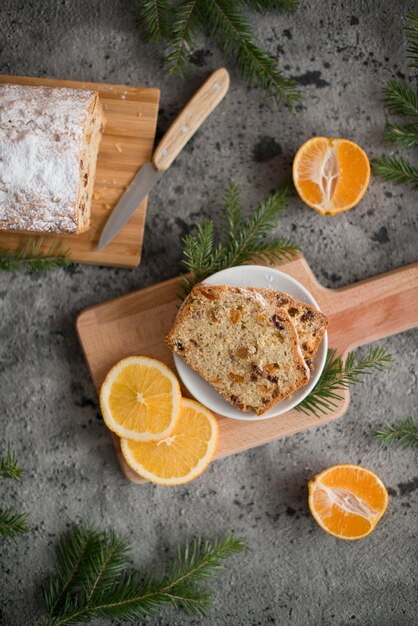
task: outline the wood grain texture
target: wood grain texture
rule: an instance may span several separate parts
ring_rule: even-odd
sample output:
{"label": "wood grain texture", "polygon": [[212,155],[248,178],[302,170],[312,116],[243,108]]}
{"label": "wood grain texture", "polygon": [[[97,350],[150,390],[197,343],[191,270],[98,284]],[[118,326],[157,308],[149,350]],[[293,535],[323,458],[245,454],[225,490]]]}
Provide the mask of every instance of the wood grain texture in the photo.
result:
{"label": "wood grain texture", "polygon": [[157,170],[164,171],[168,168],[179,153],[201,125],[223,98],[227,92],[229,87],[229,75],[225,67],[214,71],[187,104],[171,125],[163,137],[155,151],[153,158],[153,163]]}
{"label": "wood grain texture", "polygon": [[[101,231],[110,213],[139,168],[152,157],[158,113],[159,89],[118,85],[2,75],[0,82],[51,87],[68,87],[82,89],[98,90],[107,122],[100,146],[93,196],[91,227],[84,233],[76,235],[43,235],[43,249],[48,249],[52,242],[59,240],[69,252],[71,259],[76,262],[135,268],[140,262],[147,204],[147,198],[142,202],[131,219],[112,242],[101,253],[96,249]],[[0,233],[0,247],[16,251],[29,236],[39,238],[36,234],[27,234],[8,231]]]}
{"label": "wood grain texture", "polygon": [[[280,270],[299,280],[312,294],[322,310],[329,318],[329,345],[344,355],[354,348],[418,326],[418,262],[341,289],[327,289],[320,285],[312,273],[304,258],[300,256],[296,259],[279,266]],[[179,310],[177,296],[179,279],[175,278],[97,306],[89,309],[80,314],[77,321],[77,329],[96,389],[99,389],[109,369],[119,360],[133,354],[149,356],[162,360],[174,370],[172,354],[164,343],[164,337]],[[320,419],[294,410],[274,418],[252,422],[229,419],[219,416],[220,437],[216,458],[240,452],[312,427],[325,424],[343,415],[349,404],[349,393],[345,390],[343,402],[336,410]],[[125,462],[121,454],[118,437],[113,437],[123,473],[128,479],[139,483],[144,482]],[[183,387],[183,395],[188,395]]]}

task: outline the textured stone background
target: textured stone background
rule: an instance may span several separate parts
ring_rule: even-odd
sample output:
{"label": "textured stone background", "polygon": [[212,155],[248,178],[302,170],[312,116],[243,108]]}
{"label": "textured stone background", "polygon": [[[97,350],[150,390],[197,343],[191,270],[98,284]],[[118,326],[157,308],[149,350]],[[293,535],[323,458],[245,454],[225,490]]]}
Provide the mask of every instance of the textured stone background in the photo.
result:
{"label": "textured stone background", "polygon": [[[150,196],[142,265],[135,271],[79,266],[46,275],[25,273],[0,276],[1,321],[0,340],[1,447],[11,441],[27,472],[21,484],[1,483],[1,501],[29,511],[31,532],[16,544],[0,543],[0,623],[9,626],[31,625],[43,610],[38,585],[52,568],[53,549],[61,532],[78,519],[103,529],[113,528],[134,545],[134,563],[145,569],[159,568],[173,557],[176,544],[198,534],[211,537],[232,528],[249,543],[248,554],[233,559],[212,586],[216,597],[215,608],[203,621],[167,611],[150,623],[170,626],[195,624],[223,626],[282,624],[309,625],[410,625],[416,618],[416,564],[417,460],[412,451],[381,451],[369,434],[379,424],[417,412],[417,333],[411,331],[386,340],[396,362],[389,373],[369,377],[368,384],[354,388],[349,412],[339,421],[213,464],[200,479],[184,487],[167,489],[129,484],[120,473],[110,439],[102,422],[95,393],[74,330],[75,316],[84,308],[177,274],[181,238],[198,218],[220,215],[220,203],[230,177],[241,183],[248,208],[271,191],[288,172],[297,146],[314,134],[349,137],[359,142],[372,157],[390,149],[382,141],[385,117],[380,93],[386,78],[408,74],[401,17],[415,5],[412,1],[304,1],[297,15],[252,17],[258,37],[302,88],[303,100],[295,116],[265,99],[261,91],[247,88],[234,68],[209,41],[199,41],[190,74],[185,80],[166,78],[159,67],[158,50],[143,44],[134,24],[129,0],[2,0],[0,18],[0,72],[155,86],[161,87],[160,135],[213,67],[228,63],[232,80],[229,94]],[[317,277],[328,287],[340,287],[417,260],[417,193],[373,179],[365,198],[356,209],[335,218],[321,218],[295,198],[279,226],[281,233],[295,236]],[[317,471],[337,462],[358,462],[375,470],[391,490],[389,510],[373,535],[359,543],[340,542],[321,532],[306,509],[307,481]]]}

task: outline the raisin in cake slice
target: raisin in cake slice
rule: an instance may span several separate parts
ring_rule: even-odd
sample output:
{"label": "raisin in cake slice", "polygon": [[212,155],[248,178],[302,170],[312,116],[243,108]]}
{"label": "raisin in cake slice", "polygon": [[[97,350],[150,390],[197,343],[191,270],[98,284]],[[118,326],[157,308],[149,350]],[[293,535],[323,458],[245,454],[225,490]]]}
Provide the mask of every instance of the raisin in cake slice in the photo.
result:
{"label": "raisin in cake slice", "polygon": [[285,308],[291,319],[297,332],[300,346],[306,362],[309,367],[312,367],[313,358],[317,351],[327,329],[328,323],[328,318],[320,311],[314,307],[293,298],[287,293],[271,289],[251,288],[250,291],[256,291],[272,304]]}
{"label": "raisin in cake slice", "polygon": [[286,310],[270,302],[261,294],[255,291],[236,287],[210,286],[202,283],[194,287],[186,300],[166,338],[167,345],[206,380],[234,406],[244,412],[254,412],[260,415],[278,402],[309,381],[309,371],[299,347],[296,331]]}

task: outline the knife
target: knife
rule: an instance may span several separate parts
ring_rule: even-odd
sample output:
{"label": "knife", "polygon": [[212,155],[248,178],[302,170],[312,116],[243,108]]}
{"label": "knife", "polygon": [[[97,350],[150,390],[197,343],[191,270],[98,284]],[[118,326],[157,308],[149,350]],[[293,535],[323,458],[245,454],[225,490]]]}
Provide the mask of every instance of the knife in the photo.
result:
{"label": "knife", "polygon": [[165,134],[156,149],[151,162],[145,163],[138,171],[127,189],[113,210],[107,221],[101,234],[97,250],[103,250],[123,227],[174,160],[186,144],[227,93],[229,85],[229,74],[225,68],[221,68],[213,72],[177,117]]}

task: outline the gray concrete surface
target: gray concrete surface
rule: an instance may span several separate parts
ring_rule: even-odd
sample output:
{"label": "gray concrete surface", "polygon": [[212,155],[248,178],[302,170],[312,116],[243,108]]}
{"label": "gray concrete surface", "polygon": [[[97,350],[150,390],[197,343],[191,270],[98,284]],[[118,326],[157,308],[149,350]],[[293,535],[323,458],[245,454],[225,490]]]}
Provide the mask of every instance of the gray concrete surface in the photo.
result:
{"label": "gray concrete surface", "polygon": [[[303,2],[298,14],[252,17],[258,37],[300,84],[303,100],[295,115],[265,99],[261,90],[249,89],[236,72],[235,64],[219,53],[215,44],[203,39],[198,43],[195,63],[185,80],[165,77],[160,68],[157,48],[143,44],[134,24],[129,0],[62,1],[2,0],[0,18],[0,72],[155,86],[161,87],[160,135],[212,68],[227,63],[232,81],[228,97],[202,128],[150,197],[142,265],[134,271],[82,266],[44,275],[28,273],[0,275],[1,322],[0,339],[1,449],[10,441],[27,471],[22,483],[1,482],[1,506],[12,504],[29,512],[31,532],[17,543],[0,543],[0,624],[7,626],[31,625],[43,613],[39,586],[53,566],[53,549],[61,532],[78,519],[104,530],[113,528],[133,544],[133,561],[139,568],[160,570],[173,557],[176,545],[197,534],[212,537],[231,528],[248,543],[248,552],[231,560],[212,586],[215,606],[205,620],[166,610],[149,623],[165,625],[249,626],[274,624],[403,626],[416,623],[416,568],[417,458],[412,451],[381,451],[369,435],[379,424],[417,412],[417,333],[412,331],[386,340],[395,361],[390,373],[372,375],[365,385],[354,388],[348,413],[338,422],[306,432],[213,464],[197,482],[174,489],[130,485],[120,474],[112,444],[100,416],[96,396],[74,329],[75,316],[84,308],[175,275],[179,267],[181,237],[203,216],[219,217],[222,196],[231,177],[241,184],[248,208],[269,193],[288,172],[296,147],[314,134],[349,137],[359,142],[372,157],[390,149],[383,141],[385,117],[381,96],[383,83],[390,77],[409,75],[401,17],[415,5],[412,1]],[[340,287],[417,260],[417,195],[413,191],[374,180],[360,206],[334,219],[322,218],[293,198],[277,232],[296,237],[317,277],[328,287]],[[337,462],[357,462],[375,470],[390,489],[390,507],[374,534],[362,542],[339,542],[321,531],[306,509],[307,481],[317,471]]]}

